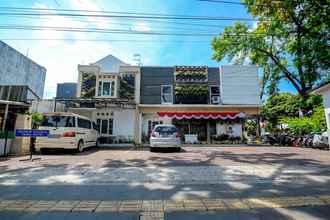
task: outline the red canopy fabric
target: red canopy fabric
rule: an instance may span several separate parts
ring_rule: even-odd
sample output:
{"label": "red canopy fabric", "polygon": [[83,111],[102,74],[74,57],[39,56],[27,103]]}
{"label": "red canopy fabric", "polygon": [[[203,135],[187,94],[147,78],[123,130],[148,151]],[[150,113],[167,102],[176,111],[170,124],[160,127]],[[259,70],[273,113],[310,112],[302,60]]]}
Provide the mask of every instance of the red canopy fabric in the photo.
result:
{"label": "red canopy fabric", "polygon": [[161,117],[165,117],[179,119],[224,119],[230,119],[243,118],[245,117],[245,113],[241,112],[158,112],[158,115]]}

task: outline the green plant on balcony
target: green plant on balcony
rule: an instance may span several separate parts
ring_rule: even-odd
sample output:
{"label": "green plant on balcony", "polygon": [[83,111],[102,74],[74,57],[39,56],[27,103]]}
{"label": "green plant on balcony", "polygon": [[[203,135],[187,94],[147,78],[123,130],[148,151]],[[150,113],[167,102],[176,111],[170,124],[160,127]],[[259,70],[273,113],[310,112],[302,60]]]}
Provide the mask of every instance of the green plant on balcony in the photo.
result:
{"label": "green plant on balcony", "polygon": [[207,76],[207,73],[203,71],[177,71],[179,72],[175,72],[176,80],[179,81],[190,82],[194,82],[205,81]]}
{"label": "green plant on balcony", "polygon": [[207,95],[208,93],[208,86],[206,85],[177,85],[175,88],[175,93],[176,95],[187,96],[200,96]]}

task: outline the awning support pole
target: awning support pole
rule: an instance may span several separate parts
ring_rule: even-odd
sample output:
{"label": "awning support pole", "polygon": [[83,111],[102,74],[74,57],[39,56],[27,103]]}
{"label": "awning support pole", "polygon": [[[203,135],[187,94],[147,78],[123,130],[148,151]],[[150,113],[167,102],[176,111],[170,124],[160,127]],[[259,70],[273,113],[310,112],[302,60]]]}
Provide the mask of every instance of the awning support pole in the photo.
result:
{"label": "awning support pole", "polygon": [[55,96],[54,101],[54,107],[53,111],[56,112],[57,106],[57,98]]}
{"label": "awning support pole", "polygon": [[8,115],[9,104],[6,104],[5,106],[5,110],[3,122],[2,127],[2,131],[5,131],[6,125],[6,123]]}
{"label": "awning support pole", "polygon": [[260,140],[261,134],[260,119],[260,115],[257,115],[256,118],[256,139],[259,140]]}
{"label": "awning support pole", "polygon": [[[2,126],[2,131],[5,131],[7,119],[8,116],[9,104],[6,104],[5,108],[4,119]],[[9,101],[11,90],[11,86],[10,86],[8,91],[7,98],[6,100]]]}
{"label": "awning support pole", "polygon": [[207,144],[211,144],[210,128],[210,122],[208,119],[207,124]]}

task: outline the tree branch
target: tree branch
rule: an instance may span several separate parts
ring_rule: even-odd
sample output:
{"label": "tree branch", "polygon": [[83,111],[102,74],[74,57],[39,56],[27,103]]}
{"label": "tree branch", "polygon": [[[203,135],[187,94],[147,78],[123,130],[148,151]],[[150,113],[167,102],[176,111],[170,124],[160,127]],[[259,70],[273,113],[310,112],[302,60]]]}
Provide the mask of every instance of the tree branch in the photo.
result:
{"label": "tree branch", "polygon": [[285,76],[293,85],[300,94],[303,95],[304,91],[302,91],[302,89],[299,84],[300,82],[286,67],[281,64],[279,59],[272,53],[265,50],[259,48],[255,48],[258,50],[263,53],[264,53],[270,57],[276,65],[280,67],[280,68],[283,72]]}

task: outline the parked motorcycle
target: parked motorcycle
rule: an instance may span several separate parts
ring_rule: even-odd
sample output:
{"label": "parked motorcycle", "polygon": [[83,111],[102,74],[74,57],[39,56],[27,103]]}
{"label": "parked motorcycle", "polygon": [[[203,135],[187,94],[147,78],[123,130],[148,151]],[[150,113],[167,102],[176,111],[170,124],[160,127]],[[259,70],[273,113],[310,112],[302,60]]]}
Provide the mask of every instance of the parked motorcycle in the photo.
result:
{"label": "parked motorcycle", "polygon": [[304,135],[299,136],[286,133],[274,134],[266,133],[262,138],[263,143],[272,145],[287,146],[299,147],[310,148],[325,149],[329,149],[328,138],[327,133],[325,132],[323,133],[315,133]]}

